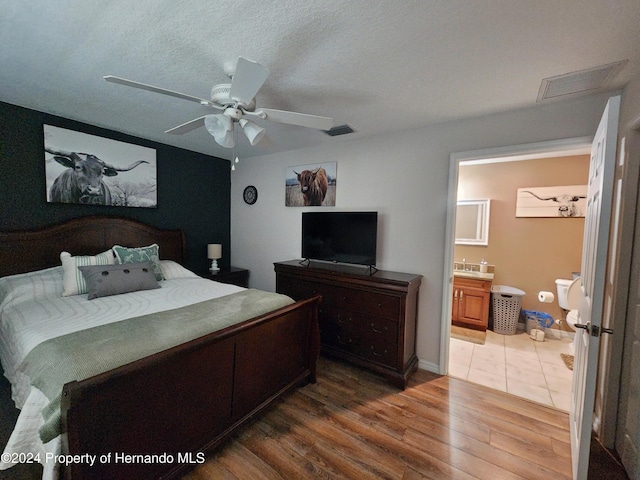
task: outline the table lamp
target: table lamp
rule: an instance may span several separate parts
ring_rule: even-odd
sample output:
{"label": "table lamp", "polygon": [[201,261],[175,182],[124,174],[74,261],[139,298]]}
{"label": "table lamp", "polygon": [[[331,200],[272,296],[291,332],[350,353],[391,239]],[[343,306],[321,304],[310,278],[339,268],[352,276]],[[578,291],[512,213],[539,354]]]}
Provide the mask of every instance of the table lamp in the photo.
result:
{"label": "table lamp", "polygon": [[222,257],[222,244],[208,244],[207,250],[208,258],[212,260],[211,266],[209,270],[212,272],[216,272],[220,270],[217,263],[217,259]]}

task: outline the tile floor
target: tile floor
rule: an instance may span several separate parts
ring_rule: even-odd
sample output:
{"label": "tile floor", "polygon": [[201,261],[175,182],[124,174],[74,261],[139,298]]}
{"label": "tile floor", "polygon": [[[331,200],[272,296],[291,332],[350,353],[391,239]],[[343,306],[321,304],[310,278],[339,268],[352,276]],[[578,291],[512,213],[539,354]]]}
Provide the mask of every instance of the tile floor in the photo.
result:
{"label": "tile floor", "polygon": [[480,345],[452,338],[450,342],[449,375],[483,385],[569,412],[570,395],[573,372],[566,367],[559,353],[570,353],[571,335],[566,333],[562,335],[547,335],[544,342],[533,341],[525,332],[519,331],[514,335],[501,335],[488,330],[485,345]]}

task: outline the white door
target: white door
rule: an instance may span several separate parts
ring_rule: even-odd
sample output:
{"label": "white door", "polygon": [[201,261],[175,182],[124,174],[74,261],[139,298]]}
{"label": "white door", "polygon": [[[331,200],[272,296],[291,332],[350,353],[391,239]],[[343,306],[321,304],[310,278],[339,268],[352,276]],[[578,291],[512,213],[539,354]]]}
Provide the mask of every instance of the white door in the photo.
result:
{"label": "white door", "polygon": [[[615,436],[615,448],[620,457],[630,479],[640,479],[640,412],[640,403],[639,399],[640,383],[640,249],[634,247],[631,262],[630,280],[628,286],[628,300],[626,312],[626,322],[622,349],[623,353],[622,365],[620,377],[620,394],[617,409],[617,416]],[[629,155],[637,158],[640,148],[640,116],[631,127],[630,136],[626,137]],[[636,239],[640,237],[640,222],[636,221],[634,226]],[[622,332],[617,330],[614,339]],[[631,164],[627,161],[627,166]]]}
{"label": "white door", "polygon": [[570,422],[573,476],[575,480],[587,479],[597,372],[606,275],[608,243],[615,169],[617,136],[620,96],[610,98],[605,109],[592,145],[584,233],[581,272],[581,288],[579,308],[579,328],[576,332],[574,368]]}

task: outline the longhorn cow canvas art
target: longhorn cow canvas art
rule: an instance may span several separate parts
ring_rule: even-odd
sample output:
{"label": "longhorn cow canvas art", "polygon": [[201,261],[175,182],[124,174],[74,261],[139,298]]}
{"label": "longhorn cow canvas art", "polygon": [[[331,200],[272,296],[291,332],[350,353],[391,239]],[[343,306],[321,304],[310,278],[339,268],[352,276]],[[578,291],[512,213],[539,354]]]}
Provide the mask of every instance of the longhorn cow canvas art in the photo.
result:
{"label": "longhorn cow canvas art", "polygon": [[66,203],[90,205],[155,208],[157,203],[156,151],[154,149],[44,124],[44,152],[46,180],[47,201],[51,203]]}
{"label": "longhorn cow canvas art", "polygon": [[523,188],[518,188],[517,192],[516,211],[516,217],[556,217],[560,218],[585,217],[587,189],[587,185],[575,185],[573,186],[535,187]]}
{"label": "longhorn cow canvas art", "polygon": [[336,174],[337,162],[328,162],[319,164],[298,166],[288,168],[286,173],[285,188],[285,206],[335,206],[337,181]]}

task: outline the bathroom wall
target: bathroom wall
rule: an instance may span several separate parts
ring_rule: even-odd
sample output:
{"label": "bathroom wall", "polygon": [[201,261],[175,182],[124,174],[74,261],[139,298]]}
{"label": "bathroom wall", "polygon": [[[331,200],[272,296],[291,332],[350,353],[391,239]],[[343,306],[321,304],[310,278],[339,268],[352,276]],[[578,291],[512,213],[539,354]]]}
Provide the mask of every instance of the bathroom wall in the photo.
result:
{"label": "bathroom wall", "polygon": [[571,185],[585,185],[588,179],[589,155],[574,156],[476,165],[461,165],[459,169],[458,200],[490,198],[489,245],[485,246],[456,245],[454,260],[461,261],[464,257],[468,263],[478,263],[484,258],[490,264],[495,265],[494,284],[513,286],[525,291],[526,295],[522,300],[522,308],[546,312],[559,319],[561,312],[556,301],[550,304],[541,304],[536,297],[541,289],[556,293],[555,278],[571,278],[571,273],[580,271],[584,218],[515,218],[517,188]]}

